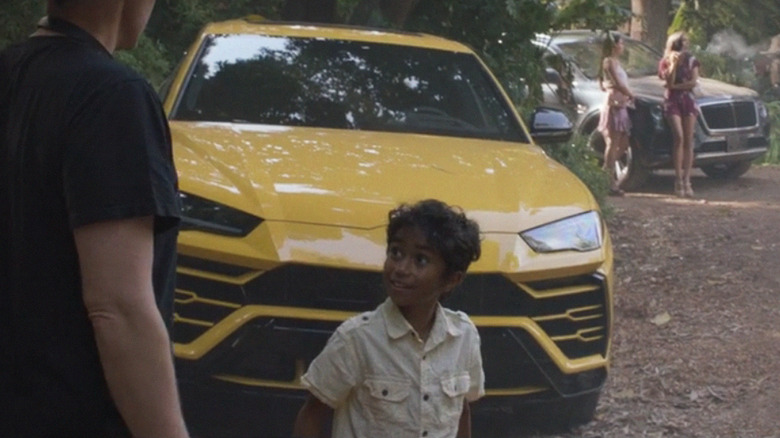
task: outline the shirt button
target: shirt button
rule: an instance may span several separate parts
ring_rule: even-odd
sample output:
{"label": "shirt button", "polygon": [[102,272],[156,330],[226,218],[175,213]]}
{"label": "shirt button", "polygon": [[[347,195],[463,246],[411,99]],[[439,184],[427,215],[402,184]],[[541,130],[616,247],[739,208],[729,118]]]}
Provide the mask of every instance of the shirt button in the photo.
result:
{"label": "shirt button", "polygon": [[423,400],[426,401],[430,400],[429,399],[429,395],[427,394],[426,394],[423,396]]}
{"label": "shirt button", "polygon": [[388,390],[387,389],[383,389],[382,391],[382,395],[385,396],[389,395],[388,394]]}
{"label": "shirt button", "polygon": [[422,436],[425,437],[428,435],[428,431],[423,431]]}

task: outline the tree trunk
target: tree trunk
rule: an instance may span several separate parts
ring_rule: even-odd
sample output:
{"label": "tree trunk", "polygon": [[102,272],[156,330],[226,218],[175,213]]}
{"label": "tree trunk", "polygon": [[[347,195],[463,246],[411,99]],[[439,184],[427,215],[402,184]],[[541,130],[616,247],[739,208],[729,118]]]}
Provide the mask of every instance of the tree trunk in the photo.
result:
{"label": "tree trunk", "polygon": [[668,29],[670,24],[671,0],[631,0],[631,5],[633,16],[631,23],[631,37],[640,40],[657,49],[662,50],[665,44]]}

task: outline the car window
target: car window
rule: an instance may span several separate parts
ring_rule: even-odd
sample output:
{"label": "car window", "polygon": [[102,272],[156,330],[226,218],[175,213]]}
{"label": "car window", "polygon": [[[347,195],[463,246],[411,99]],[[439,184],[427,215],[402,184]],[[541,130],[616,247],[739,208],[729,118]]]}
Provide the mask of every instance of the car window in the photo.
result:
{"label": "car window", "polygon": [[206,40],[171,117],[175,120],[209,121],[406,132],[525,141],[523,130],[493,81],[476,57],[470,54],[395,45],[338,40],[250,35],[215,35]]}
{"label": "car window", "polygon": [[[558,48],[563,52],[567,59],[575,63],[585,76],[591,79],[598,78],[599,64],[601,57],[602,43],[600,39],[591,38],[557,44]],[[659,60],[661,55],[650,47],[640,42],[624,38],[624,51],[621,57],[621,62],[629,77],[638,77],[656,74]]]}

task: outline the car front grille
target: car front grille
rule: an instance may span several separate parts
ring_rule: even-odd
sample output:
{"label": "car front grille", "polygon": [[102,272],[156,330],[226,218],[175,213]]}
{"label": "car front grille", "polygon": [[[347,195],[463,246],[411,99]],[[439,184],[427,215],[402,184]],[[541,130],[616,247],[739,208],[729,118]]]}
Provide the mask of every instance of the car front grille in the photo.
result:
{"label": "car front grille", "polygon": [[711,131],[722,131],[754,128],[758,126],[758,117],[755,103],[752,101],[728,101],[714,103],[700,104],[702,119],[706,128]]}
{"label": "car front grille", "polygon": [[[173,337],[177,345],[194,343],[210,331],[229,331],[224,339],[204,353],[196,366],[209,374],[294,384],[307,364],[316,356],[340,321],[300,315],[296,309],[305,309],[323,314],[332,311],[360,312],[373,309],[384,300],[380,273],[299,265],[285,265],[266,271],[251,270],[180,255]],[[547,343],[552,342],[563,355],[572,360],[595,355],[606,356],[609,336],[609,308],[604,278],[597,274],[529,283],[516,283],[499,274],[470,274],[446,302],[446,307],[466,311],[475,322],[481,335],[487,389],[556,386],[565,391],[571,377],[561,373],[539,342],[530,332],[543,332]],[[260,306],[272,311],[226,327],[224,321],[241,318],[234,316],[247,306]],[[287,309],[275,315],[273,309]]]}

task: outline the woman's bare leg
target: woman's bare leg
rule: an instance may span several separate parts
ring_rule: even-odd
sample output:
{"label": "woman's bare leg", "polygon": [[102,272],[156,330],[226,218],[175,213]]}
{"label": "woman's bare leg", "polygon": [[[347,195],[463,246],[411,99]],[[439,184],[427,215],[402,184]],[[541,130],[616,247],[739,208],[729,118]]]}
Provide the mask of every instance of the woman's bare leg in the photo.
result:
{"label": "woman's bare leg", "polygon": [[684,183],[683,162],[684,158],[683,147],[683,131],[682,120],[679,115],[671,115],[666,118],[672,132],[673,140],[673,146],[672,155],[675,173],[675,194],[679,196],[684,195],[683,188]]}
{"label": "woman's bare leg", "polygon": [[683,142],[682,148],[683,152],[682,159],[682,175],[684,183],[685,195],[691,197],[693,196],[693,192],[690,179],[693,162],[693,139],[696,120],[696,115],[689,115],[682,118]]}
{"label": "woman's bare leg", "polygon": [[605,138],[604,167],[609,176],[610,188],[610,192],[613,194],[620,194],[620,190],[617,182],[616,169],[615,171],[616,161],[618,156],[617,151],[620,145],[620,132],[609,131]]}

